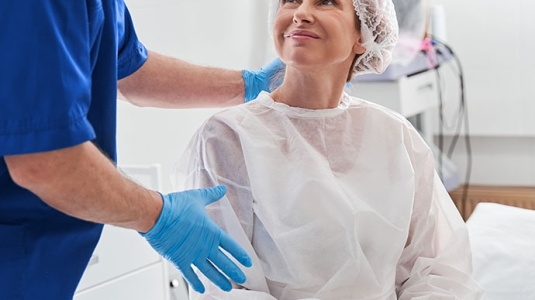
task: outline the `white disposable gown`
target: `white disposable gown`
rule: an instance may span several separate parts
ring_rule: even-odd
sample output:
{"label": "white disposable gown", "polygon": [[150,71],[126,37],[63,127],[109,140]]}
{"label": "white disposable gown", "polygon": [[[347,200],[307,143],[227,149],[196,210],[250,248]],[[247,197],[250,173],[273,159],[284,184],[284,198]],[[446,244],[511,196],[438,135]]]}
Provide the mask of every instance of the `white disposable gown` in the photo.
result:
{"label": "white disposable gown", "polygon": [[219,112],[204,123],[194,136],[174,172],[177,190],[208,187],[223,183],[229,188],[225,198],[206,207],[210,216],[248,251],[253,261],[252,268],[243,268],[248,281],[229,292],[222,292],[200,274],[207,289],[205,294],[190,293],[191,299],[273,300],[308,299],[336,300],[351,299],[483,299],[483,293],[471,276],[471,254],[466,226],[436,174],[431,151],[408,121],[394,112],[372,103],[345,95],[339,107],[332,109],[314,110],[292,107],[273,101],[267,93],[261,93],[257,100]]}

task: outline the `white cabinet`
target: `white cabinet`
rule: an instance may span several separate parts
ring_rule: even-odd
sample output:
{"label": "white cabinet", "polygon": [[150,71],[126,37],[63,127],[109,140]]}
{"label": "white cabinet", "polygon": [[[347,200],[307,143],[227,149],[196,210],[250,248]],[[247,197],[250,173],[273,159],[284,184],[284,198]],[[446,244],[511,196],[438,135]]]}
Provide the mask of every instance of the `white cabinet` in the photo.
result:
{"label": "white cabinet", "polygon": [[397,112],[406,117],[411,117],[424,112],[438,105],[438,91],[434,71],[430,70],[410,77],[404,76],[392,81],[370,81],[353,83],[352,88],[350,93],[355,96],[381,105],[389,108]]}
{"label": "white cabinet", "polygon": [[391,80],[365,81],[357,81],[353,82],[352,87],[349,93],[353,96],[379,104],[395,111],[407,118],[419,115],[421,122],[419,129],[423,137],[429,145],[433,143],[433,136],[432,119],[429,114],[429,110],[439,105],[438,90],[436,75],[434,70],[429,70],[410,76],[400,76]]}
{"label": "white cabinet", "polygon": [[[160,294],[166,295],[164,290],[168,289],[167,270],[166,263],[136,231],[105,225],[101,238],[95,250],[79,284],[77,290],[76,300],[87,299],[105,299],[103,298],[92,298],[88,296],[80,298],[78,294],[85,294],[82,292],[98,290],[102,287],[107,291],[114,290],[114,285],[117,285],[117,292],[141,292],[147,290],[160,290]],[[136,283],[139,277],[131,274],[142,273],[149,269],[152,271],[147,274],[152,274],[157,273],[158,281],[148,280],[143,284]],[[168,297],[157,298],[155,297],[150,299],[168,300]],[[122,298],[104,298],[107,299],[124,299]],[[124,298],[127,299],[144,299],[142,298]],[[88,295],[96,294],[94,291]],[[100,295],[102,292],[95,292]]]}
{"label": "white cabinet", "polygon": [[104,282],[98,285],[79,292],[74,297],[75,300],[128,300],[136,300],[169,299],[169,295],[167,285],[167,280],[165,271],[164,263],[160,262],[128,273],[124,275]]}

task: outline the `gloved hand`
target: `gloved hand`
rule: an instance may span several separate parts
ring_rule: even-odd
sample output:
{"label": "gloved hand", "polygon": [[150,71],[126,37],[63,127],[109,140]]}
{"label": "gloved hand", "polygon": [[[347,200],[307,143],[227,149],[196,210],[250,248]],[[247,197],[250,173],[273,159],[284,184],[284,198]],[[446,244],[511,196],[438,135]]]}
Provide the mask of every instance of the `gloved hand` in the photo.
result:
{"label": "gloved hand", "polygon": [[226,187],[222,185],[213,188],[192,190],[162,195],[163,205],[159,218],[151,230],[146,233],[141,233],[155,250],[161,255],[172,262],[182,273],[184,277],[194,290],[200,293],[204,292],[205,288],[191,267],[192,263],[210,280],[223,290],[230,291],[232,286],[229,280],[219,271],[215,267],[219,269],[231,279],[238,283],[244,283],[246,279],[245,275],[220,249],[225,250],[244,266],[248,267],[252,265],[250,257],[232,238],[213,222],[206,213],[205,206],[220,199],[226,192]]}
{"label": "gloved hand", "polygon": [[281,82],[275,82],[273,88],[271,85],[274,76],[280,71],[284,70],[285,66],[279,58],[275,58],[268,64],[257,71],[253,71],[243,70],[242,74],[245,84],[245,102],[251,101],[256,98],[261,91],[270,91],[274,88],[279,86],[282,82],[282,80],[278,80]]}

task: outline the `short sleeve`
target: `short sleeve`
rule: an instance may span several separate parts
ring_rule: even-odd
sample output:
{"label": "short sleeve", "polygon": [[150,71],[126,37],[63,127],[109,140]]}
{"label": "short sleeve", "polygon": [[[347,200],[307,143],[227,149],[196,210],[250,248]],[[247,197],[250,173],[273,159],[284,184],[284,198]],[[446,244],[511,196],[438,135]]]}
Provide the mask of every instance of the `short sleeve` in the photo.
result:
{"label": "short sleeve", "polygon": [[0,26],[2,30],[0,37],[0,97],[0,156],[53,150],[78,144],[94,138],[95,132],[86,117],[91,100],[91,65],[90,58],[91,36],[97,34],[98,28],[90,26],[89,18],[102,16],[100,5],[92,5],[83,1],[49,1],[33,0],[25,1],[7,0],[0,3]]}
{"label": "short sleeve", "polygon": [[121,79],[130,75],[139,69],[144,63],[147,60],[148,54],[147,50],[143,44],[138,40],[130,13],[123,1],[117,1],[117,28],[119,40],[118,43],[118,79]]}

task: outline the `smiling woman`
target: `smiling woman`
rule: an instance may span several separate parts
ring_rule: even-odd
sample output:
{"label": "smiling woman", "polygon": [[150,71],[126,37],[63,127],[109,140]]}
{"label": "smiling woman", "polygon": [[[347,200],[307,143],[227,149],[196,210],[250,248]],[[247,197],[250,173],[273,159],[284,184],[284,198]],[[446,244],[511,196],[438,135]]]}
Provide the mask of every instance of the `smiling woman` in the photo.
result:
{"label": "smiling woman", "polygon": [[330,0],[317,3],[313,1],[306,1],[301,4],[294,1],[285,1],[279,9],[274,26],[274,43],[278,54],[288,67],[300,68],[318,66],[322,67],[329,66],[329,74],[324,75],[328,77],[337,78],[345,73],[348,80],[352,77],[354,65],[358,57],[364,53],[366,49],[362,46],[360,30],[355,26],[359,24],[351,1],[341,1],[335,2]]}
{"label": "smiling woman", "polygon": [[228,293],[222,292],[206,281],[207,291],[204,296],[192,291],[189,299],[231,299],[236,300],[355,299],[400,300],[416,299],[484,299],[482,291],[471,277],[471,257],[466,226],[435,172],[432,152],[409,122],[399,115],[381,106],[348,95],[343,91],[348,78],[362,73],[383,71],[389,63],[397,35],[397,25],[392,2],[383,0],[315,0],[273,1],[272,28],[274,46],[286,66],[283,83],[270,94],[262,93],[255,101],[217,113],[198,130],[175,171],[176,189],[197,188],[224,183],[229,190],[222,200],[207,207],[210,216],[246,249],[253,260],[253,267],[244,271],[248,280]]}

